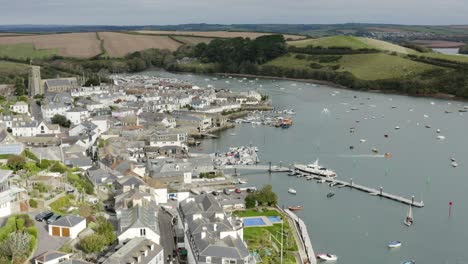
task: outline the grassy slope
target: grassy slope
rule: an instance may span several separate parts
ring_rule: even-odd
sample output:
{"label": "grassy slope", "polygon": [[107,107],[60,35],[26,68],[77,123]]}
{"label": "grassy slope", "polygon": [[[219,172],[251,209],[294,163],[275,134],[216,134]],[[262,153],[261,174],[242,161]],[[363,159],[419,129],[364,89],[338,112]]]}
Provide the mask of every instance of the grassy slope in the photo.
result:
{"label": "grassy slope", "polygon": [[353,49],[376,49],[386,51],[396,52],[401,53],[414,53],[414,51],[410,49],[393,44],[388,42],[367,38],[356,37],[350,36],[332,36],[330,37],[325,37],[313,39],[300,40],[296,41],[292,41],[288,42],[289,45],[299,47],[305,47],[310,45],[314,46],[329,47],[347,47]]}
{"label": "grassy slope", "polygon": [[17,59],[36,58],[40,58],[51,57],[59,52],[55,49],[35,49],[33,44],[29,44],[25,43],[26,44],[4,45],[0,45],[0,57],[8,57]]}
{"label": "grassy slope", "polygon": [[[337,61],[329,63],[320,63],[324,66],[340,65],[339,71],[348,71],[358,78],[364,80],[373,80],[399,78],[421,73],[439,67],[423,63],[412,61],[412,60],[384,53],[376,53],[372,54],[362,54],[344,55]],[[309,68],[310,63],[318,63],[319,56],[308,56],[308,59],[297,59],[294,54],[281,57],[267,63],[266,65],[272,65],[282,67],[300,69]]]}
{"label": "grassy slope", "polygon": [[460,55],[453,55],[437,53],[420,53],[416,55],[422,56],[441,59],[448,60],[465,63],[468,63],[468,56]]}

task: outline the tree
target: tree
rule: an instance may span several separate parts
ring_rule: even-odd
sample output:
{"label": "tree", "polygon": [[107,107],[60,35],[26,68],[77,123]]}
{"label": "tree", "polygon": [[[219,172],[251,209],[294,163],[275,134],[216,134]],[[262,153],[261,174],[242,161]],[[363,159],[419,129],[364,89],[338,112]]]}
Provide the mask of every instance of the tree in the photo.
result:
{"label": "tree", "polygon": [[11,169],[15,171],[20,170],[23,168],[26,163],[26,161],[24,157],[16,155],[13,155],[9,157],[7,161],[7,166]]}
{"label": "tree", "polygon": [[113,243],[115,241],[116,237],[116,234],[115,236],[113,225],[109,222],[103,217],[98,217],[98,224],[95,231],[96,231],[97,234],[102,235],[105,239],[105,245],[109,245]]}
{"label": "tree", "polygon": [[66,119],[66,117],[62,115],[57,114],[53,116],[51,120],[52,124],[58,124],[63,127],[68,128],[71,126],[71,121]]}
{"label": "tree", "polygon": [[259,204],[264,205],[272,206],[277,204],[278,200],[277,194],[272,191],[272,185],[265,185],[256,195],[257,200]]}
{"label": "tree", "polygon": [[102,251],[105,245],[106,239],[104,236],[97,234],[94,234],[87,236],[82,239],[81,240],[79,246],[87,253],[93,253]]}
{"label": "tree", "polygon": [[20,232],[16,232],[9,234],[8,238],[0,244],[0,254],[8,257],[12,259],[15,259],[24,257],[28,257],[30,248],[30,236],[28,233]]}
{"label": "tree", "polygon": [[245,199],[245,204],[246,208],[254,208],[256,205],[256,198],[254,194],[251,193],[247,195]]}
{"label": "tree", "polygon": [[24,79],[22,78],[16,78],[15,83],[15,95],[20,96],[21,96],[25,95],[26,91],[26,87],[24,83]]}

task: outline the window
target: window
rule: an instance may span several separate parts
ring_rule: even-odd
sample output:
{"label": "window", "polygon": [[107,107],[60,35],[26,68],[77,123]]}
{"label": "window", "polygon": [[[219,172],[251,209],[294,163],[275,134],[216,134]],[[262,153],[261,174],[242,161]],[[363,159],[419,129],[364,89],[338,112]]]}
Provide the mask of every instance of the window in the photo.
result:
{"label": "window", "polygon": [[236,264],[236,260],[232,259],[223,259],[223,264]]}
{"label": "window", "polygon": [[211,257],[206,257],[206,263],[211,263]]}
{"label": "window", "polygon": [[140,236],[146,236],[146,229],[142,228],[144,229],[140,229]]}

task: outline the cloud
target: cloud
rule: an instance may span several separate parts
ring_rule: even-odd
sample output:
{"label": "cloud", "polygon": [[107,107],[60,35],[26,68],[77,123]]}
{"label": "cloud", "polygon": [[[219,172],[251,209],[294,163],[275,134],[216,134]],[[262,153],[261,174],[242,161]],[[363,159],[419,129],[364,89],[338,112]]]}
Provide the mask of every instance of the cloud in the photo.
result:
{"label": "cloud", "polygon": [[241,23],[339,23],[354,22],[373,23],[422,24],[468,24],[468,6],[464,0],[365,0],[217,0],[71,0],[0,0],[0,24],[98,24],[121,25],[168,24],[195,23],[218,23],[222,24]]}

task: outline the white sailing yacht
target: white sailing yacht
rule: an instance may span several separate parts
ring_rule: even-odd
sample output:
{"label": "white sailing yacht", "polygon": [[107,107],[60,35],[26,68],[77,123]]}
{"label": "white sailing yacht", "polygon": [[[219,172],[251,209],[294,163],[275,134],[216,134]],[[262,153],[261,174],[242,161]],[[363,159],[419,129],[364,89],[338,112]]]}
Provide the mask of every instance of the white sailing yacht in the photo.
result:
{"label": "white sailing yacht", "polygon": [[414,220],[413,217],[412,206],[410,205],[407,215],[405,219],[404,224],[409,227],[410,226],[412,225]]}

